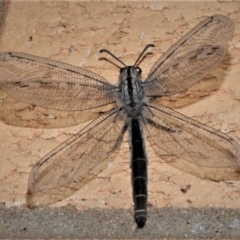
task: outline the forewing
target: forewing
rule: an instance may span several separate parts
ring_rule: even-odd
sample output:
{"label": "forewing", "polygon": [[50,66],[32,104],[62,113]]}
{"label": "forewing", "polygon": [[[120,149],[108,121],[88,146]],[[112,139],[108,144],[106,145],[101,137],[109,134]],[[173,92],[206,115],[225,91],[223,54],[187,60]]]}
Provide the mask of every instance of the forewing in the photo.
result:
{"label": "forewing", "polygon": [[228,49],[228,43],[232,38],[234,30],[234,22],[229,18],[222,15],[213,15],[215,16],[209,17],[200,23],[177,42],[154,64],[145,82],[145,92],[147,96],[158,96],[171,95],[185,90],[196,83],[200,80],[218,65],[226,54]]}
{"label": "forewing", "polygon": [[161,106],[157,108],[149,105],[143,110],[143,117],[145,125],[145,129],[150,140],[154,151],[159,157],[163,159],[169,164],[179,169],[204,179],[209,179],[218,181],[223,180],[240,180],[240,147],[234,139],[214,129],[178,113],[168,108]]}
{"label": "forewing", "polygon": [[2,53],[0,56],[0,87],[11,96],[16,99],[28,103],[47,108],[61,110],[84,110],[109,104],[115,101],[112,91],[115,87],[107,82],[103,77],[89,71],[64,63],[48,59],[22,53]]}
{"label": "forewing", "polygon": [[42,205],[50,204],[63,199],[69,196],[95,177],[108,165],[108,157],[117,149],[121,142],[126,128],[126,124],[118,110],[113,110],[94,121],[74,136],[59,146],[39,161],[34,167],[29,178],[29,192],[27,201],[29,206],[32,207]]}

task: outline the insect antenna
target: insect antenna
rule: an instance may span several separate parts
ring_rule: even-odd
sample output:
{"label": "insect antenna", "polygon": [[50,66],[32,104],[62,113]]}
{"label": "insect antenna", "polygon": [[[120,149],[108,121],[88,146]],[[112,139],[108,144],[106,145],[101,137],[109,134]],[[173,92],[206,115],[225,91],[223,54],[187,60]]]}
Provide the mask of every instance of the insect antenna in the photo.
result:
{"label": "insect antenna", "polygon": [[150,44],[146,45],[146,46],[143,50],[142,52],[137,59],[134,65],[134,68],[136,66],[139,60],[143,55],[149,47],[155,47],[155,45],[153,44]]}
{"label": "insect antenna", "polygon": [[100,53],[104,52],[108,53],[110,55],[115,59],[126,67],[127,67],[126,64],[125,64],[118,58],[108,50],[106,49],[102,49],[99,51]]}

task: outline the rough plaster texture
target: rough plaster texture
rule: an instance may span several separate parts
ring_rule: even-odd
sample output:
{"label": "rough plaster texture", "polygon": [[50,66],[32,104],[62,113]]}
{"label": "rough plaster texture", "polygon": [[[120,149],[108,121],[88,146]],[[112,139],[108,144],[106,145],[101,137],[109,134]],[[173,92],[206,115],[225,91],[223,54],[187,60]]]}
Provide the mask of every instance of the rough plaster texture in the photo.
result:
{"label": "rough plaster texture", "polygon": [[[105,77],[109,82],[117,84],[119,67],[99,58],[107,56],[99,53],[100,49],[107,48],[128,65],[133,64],[138,55],[146,44],[154,43],[156,47],[151,50],[152,54],[145,57],[140,66],[145,77],[152,65],[169,47],[204,18],[218,13],[229,16],[235,23],[235,33],[229,49],[229,54],[219,66],[202,81],[185,92],[171,97],[162,99],[160,102],[184,114],[223,132],[234,138],[240,143],[240,86],[239,82],[240,70],[240,3],[236,1],[198,1],[130,2],[34,1],[9,1],[6,17],[3,24],[0,42],[1,51],[12,51],[23,52],[65,62],[74,65],[93,71]],[[98,116],[98,111],[78,112],[64,112],[49,110],[21,103],[11,98],[1,91],[0,96],[0,127],[1,131],[0,148],[0,200],[6,207],[21,206],[26,203],[26,197],[28,177],[33,165],[42,157],[55,147],[77,132],[92,119]],[[212,207],[240,209],[240,182],[214,182],[202,180],[172,168],[158,158],[147,144],[149,160],[149,207],[154,209],[167,207],[184,209]],[[52,207],[71,205],[80,210],[86,210],[97,207],[102,210],[131,209],[133,205],[129,161],[129,149],[127,135],[113,162],[95,179],[66,200],[52,205]],[[130,210],[128,219],[132,232],[135,225]],[[168,233],[161,229],[162,236],[176,236]],[[237,214],[231,221],[240,221],[240,214]],[[154,214],[150,212],[149,218],[155,223]],[[70,237],[75,235],[63,235],[58,237]],[[188,233],[183,233],[182,237],[187,237]],[[54,238],[59,235],[47,235]],[[145,236],[138,232],[138,237]],[[113,59],[107,57],[110,61],[115,63]],[[157,221],[162,221],[158,216]]]}

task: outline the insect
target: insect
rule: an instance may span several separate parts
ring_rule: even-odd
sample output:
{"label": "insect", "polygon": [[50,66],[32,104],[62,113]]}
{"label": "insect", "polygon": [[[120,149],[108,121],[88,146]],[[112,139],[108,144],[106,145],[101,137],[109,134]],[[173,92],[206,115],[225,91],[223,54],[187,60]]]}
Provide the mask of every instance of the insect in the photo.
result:
{"label": "insect", "polygon": [[103,114],[69,139],[42,158],[33,168],[29,178],[28,203],[30,207],[53,203],[68,197],[91,180],[107,166],[109,158],[121,144],[125,132],[129,131],[129,140],[131,159],[133,197],[134,203],[134,217],[138,227],[142,229],[147,219],[147,169],[148,161],[144,138],[148,138],[156,155],[172,166],[201,178],[216,180],[240,180],[240,147],[234,139],[212,128],[200,123],[164,106],[153,104],[156,98],[182,92],[199,81],[208,73],[216,67],[226,54],[228,49],[228,42],[232,38],[234,27],[232,20],[222,15],[215,15],[205,19],[172,46],[152,67],[147,78],[143,81],[141,77],[142,70],[137,66],[139,61],[148,48],[154,46],[151,44],[147,45],[133,66],[127,66],[106,49],[101,50],[108,53],[124,65],[120,70],[119,85],[115,86],[111,84],[102,77],[92,72],[57,61],[21,53],[8,52],[0,54],[0,87],[15,99],[32,104],[51,109],[75,111],[89,109],[115,103],[115,108]]}

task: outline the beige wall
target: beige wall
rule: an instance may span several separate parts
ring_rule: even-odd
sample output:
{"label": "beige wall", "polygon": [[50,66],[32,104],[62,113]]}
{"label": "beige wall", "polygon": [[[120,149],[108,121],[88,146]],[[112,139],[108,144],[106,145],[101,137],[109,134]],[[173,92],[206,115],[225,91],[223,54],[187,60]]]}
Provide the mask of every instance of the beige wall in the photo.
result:
{"label": "beige wall", "polygon": [[[206,17],[217,13],[229,16],[235,23],[235,33],[231,43],[228,57],[203,81],[185,92],[164,100],[163,103],[190,117],[215,128],[233,137],[240,143],[240,19],[240,3],[236,1],[230,2],[210,2],[196,1],[182,2],[178,1],[152,2],[105,2],[101,3],[47,1],[10,1],[0,40],[1,51],[13,51],[22,52],[58,60],[88,69],[103,76],[111,83],[117,83],[118,75],[118,68],[106,61],[98,61],[102,57],[111,57],[99,53],[100,48],[107,48],[127,64],[133,64],[138,55],[146,44],[154,43],[156,47],[152,49],[152,55],[148,55],[141,64],[144,76],[146,76],[152,65],[167,49],[189,30]],[[81,114],[46,110],[15,101],[1,91],[0,98],[0,128],[1,132],[0,145],[0,202],[5,202],[7,206],[25,204],[28,177],[33,165],[48,152],[82,128],[86,123],[86,120],[98,116],[93,112],[88,112],[80,120]],[[149,167],[149,202],[155,207],[173,206],[182,207],[198,207],[211,206],[240,208],[239,202],[240,194],[240,182],[234,182],[230,184],[205,181],[172,168],[158,158],[148,145]],[[103,173],[71,197],[54,206],[58,206],[70,203],[80,209],[96,206],[102,208],[130,208],[132,204],[132,195],[129,162],[129,149],[126,137],[116,158]],[[187,185],[191,185],[190,189],[185,193],[180,190]],[[75,126],[81,121],[85,123]],[[29,128],[38,126],[45,128]],[[65,127],[55,129],[52,127]]]}

